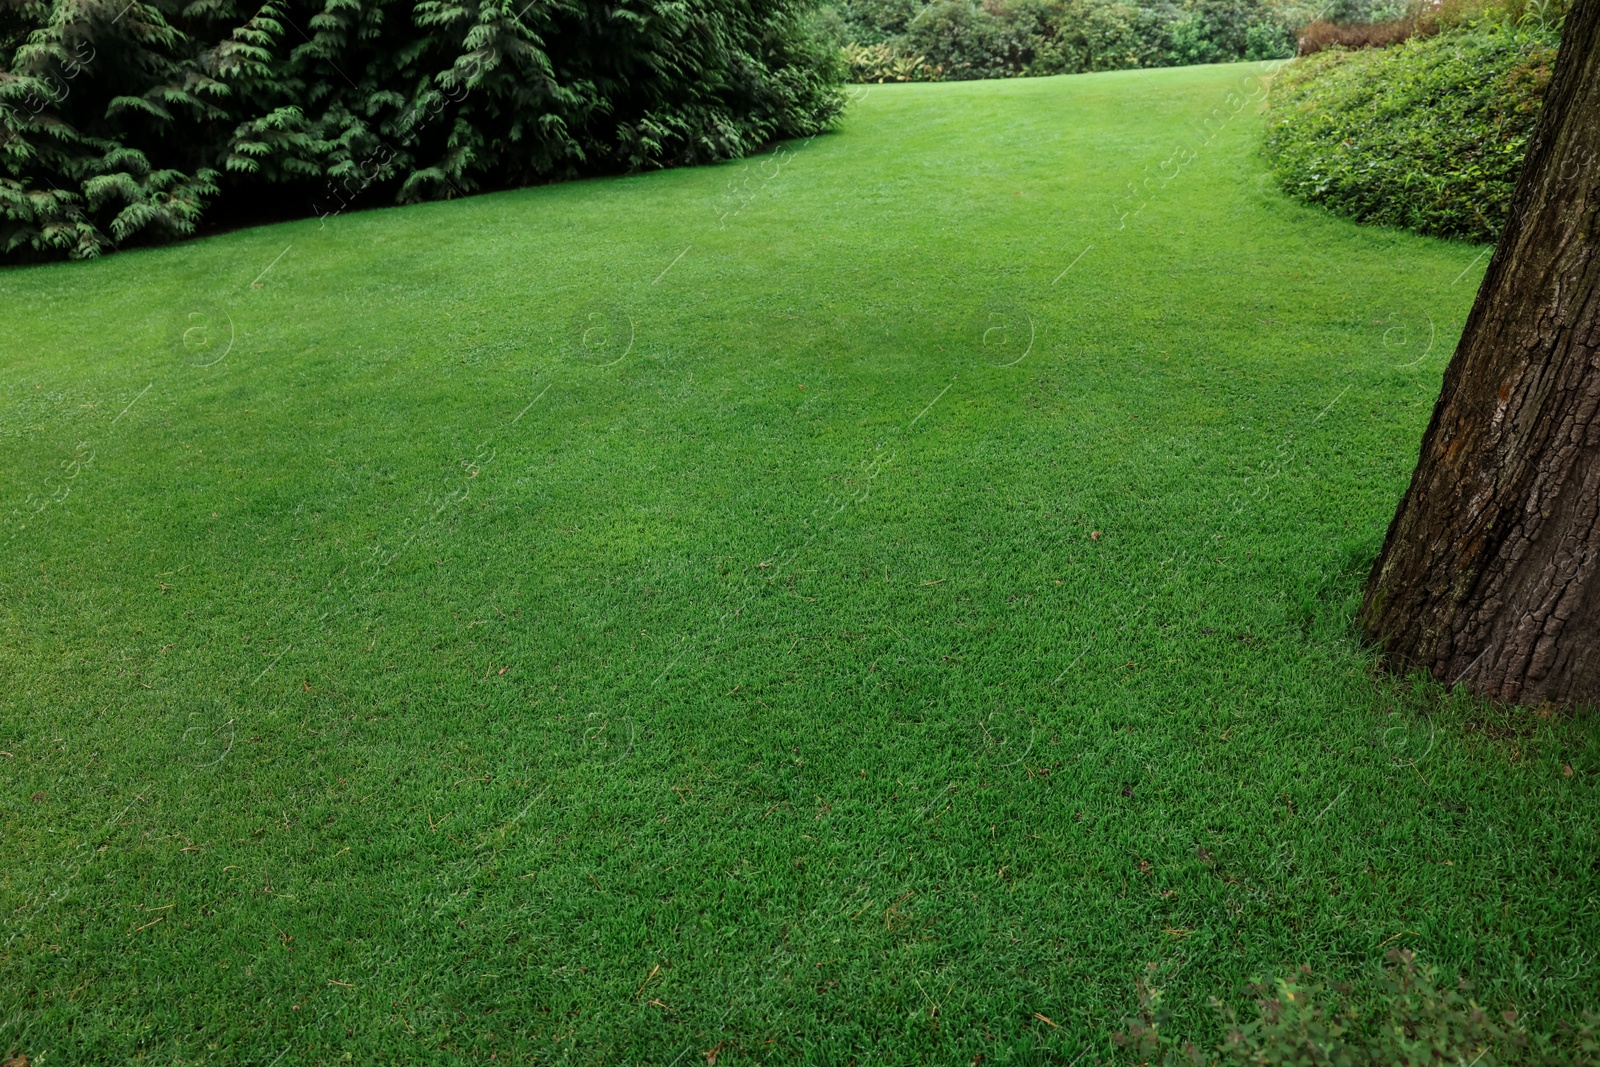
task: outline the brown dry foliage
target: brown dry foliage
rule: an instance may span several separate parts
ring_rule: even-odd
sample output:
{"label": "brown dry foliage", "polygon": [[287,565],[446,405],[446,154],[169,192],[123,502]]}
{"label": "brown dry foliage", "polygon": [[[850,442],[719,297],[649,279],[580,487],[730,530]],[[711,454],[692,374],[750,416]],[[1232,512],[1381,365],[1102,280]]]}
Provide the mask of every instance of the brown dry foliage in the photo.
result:
{"label": "brown dry foliage", "polygon": [[1425,36],[1438,30],[1436,23],[1422,21],[1416,15],[1407,15],[1400,18],[1374,23],[1343,25],[1319,19],[1306,26],[1298,37],[1298,54],[1302,56],[1310,55],[1331,47],[1350,49],[1385,47],[1401,43],[1413,36]]}
{"label": "brown dry foliage", "polygon": [[[1298,36],[1298,55],[1307,56],[1331,47],[1346,49],[1381,48],[1399,44],[1413,37],[1428,37],[1447,29],[1460,28],[1482,18],[1491,16],[1516,24],[1535,4],[1530,0],[1415,0],[1405,15],[1383,22],[1342,24],[1318,19],[1305,26]],[[1542,0],[1546,15],[1558,17],[1565,11],[1567,0]]]}

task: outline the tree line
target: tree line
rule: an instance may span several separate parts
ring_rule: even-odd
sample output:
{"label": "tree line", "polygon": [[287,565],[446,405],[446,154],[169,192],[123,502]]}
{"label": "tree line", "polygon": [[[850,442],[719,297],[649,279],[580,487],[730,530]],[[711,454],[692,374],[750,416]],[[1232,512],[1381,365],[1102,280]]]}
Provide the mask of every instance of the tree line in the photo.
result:
{"label": "tree line", "polygon": [[1295,55],[1299,31],[1318,17],[1345,23],[1369,23],[1394,17],[1404,12],[1406,0],[1342,0],[1317,6],[1304,0],[841,0],[827,11],[831,30],[841,42],[854,80],[870,82],[960,80],[1284,58]]}

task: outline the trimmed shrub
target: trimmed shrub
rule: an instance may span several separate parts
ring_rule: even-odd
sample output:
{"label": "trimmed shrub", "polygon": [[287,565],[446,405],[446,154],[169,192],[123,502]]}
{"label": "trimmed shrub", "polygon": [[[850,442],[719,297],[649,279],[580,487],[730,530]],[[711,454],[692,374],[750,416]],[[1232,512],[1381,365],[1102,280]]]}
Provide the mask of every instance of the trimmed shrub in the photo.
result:
{"label": "trimmed shrub", "polygon": [[842,106],[838,49],[816,32],[806,0],[274,0],[259,7],[223,0],[0,0],[0,258],[87,257],[131,243],[159,242],[193,233],[203,221],[226,223],[337,212],[353,205],[417,201],[588,174],[703,162],[742,155],[772,140],[815,133],[829,125]]}
{"label": "trimmed shrub", "polygon": [[[889,72],[892,61],[922,59],[923,67],[909,80],[947,80],[1046,75],[1088,71],[1281,58],[1294,55],[1295,32],[1310,12],[1293,0],[1011,0],[842,0],[839,17],[852,76],[866,80],[905,80]],[[883,48],[883,53],[861,51]]]}
{"label": "trimmed shrub", "polygon": [[1265,151],[1278,179],[1289,194],[1367,223],[1398,226],[1441,237],[1490,242],[1499,236],[1557,51],[1558,31],[1536,26],[1481,23],[1475,27],[1407,41],[1390,49],[1356,52],[1330,50],[1299,60],[1277,79],[1270,96]]}

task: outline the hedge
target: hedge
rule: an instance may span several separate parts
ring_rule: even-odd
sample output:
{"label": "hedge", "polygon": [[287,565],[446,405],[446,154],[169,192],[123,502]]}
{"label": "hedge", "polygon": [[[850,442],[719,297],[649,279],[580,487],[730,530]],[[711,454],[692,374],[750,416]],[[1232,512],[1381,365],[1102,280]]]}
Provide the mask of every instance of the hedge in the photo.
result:
{"label": "hedge", "polygon": [[1426,38],[1413,38],[1392,48],[1354,52],[1330,50],[1297,61],[1277,79],[1270,96],[1265,151],[1278,179],[1290,194],[1363,222],[1404,227],[1426,234],[1477,241],[1494,241],[1501,231],[1560,40],[1556,29],[1486,22]]}
{"label": "hedge", "polygon": [[171,240],[211,225],[341,211],[353,206],[440,198],[581,175],[704,162],[743,155],[774,140],[826,129],[842,107],[838,51],[813,31],[809,0],[271,0],[259,6],[221,0],[0,0],[0,258],[88,257],[131,244]]}

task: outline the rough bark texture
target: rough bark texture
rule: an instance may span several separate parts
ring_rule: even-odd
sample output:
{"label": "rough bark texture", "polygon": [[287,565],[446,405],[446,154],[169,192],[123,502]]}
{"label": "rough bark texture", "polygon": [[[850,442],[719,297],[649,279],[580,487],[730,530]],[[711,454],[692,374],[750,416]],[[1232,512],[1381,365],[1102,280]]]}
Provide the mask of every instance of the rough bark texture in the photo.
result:
{"label": "rough bark texture", "polygon": [[1421,448],[1421,459],[1368,581],[1361,621],[1392,669],[1425,668],[1441,681],[1512,703],[1600,703],[1600,261],[1600,0],[1577,0],[1568,16],[1556,69],[1504,231],[1451,364]]}

